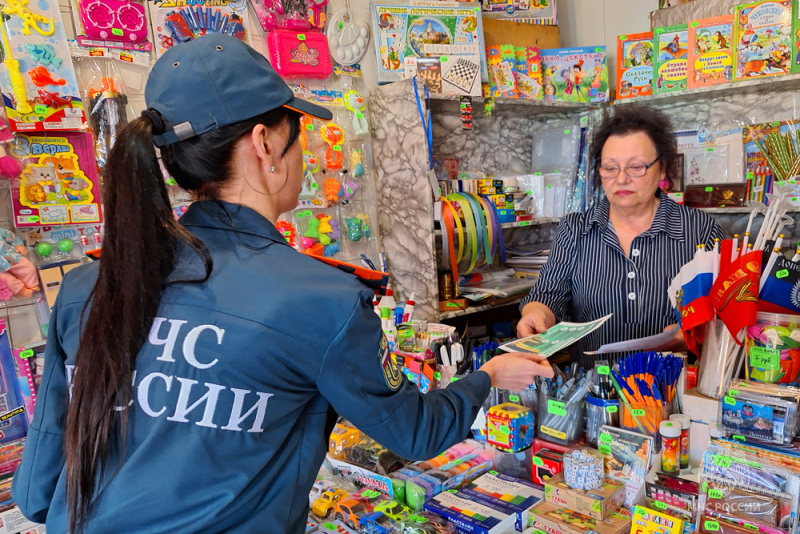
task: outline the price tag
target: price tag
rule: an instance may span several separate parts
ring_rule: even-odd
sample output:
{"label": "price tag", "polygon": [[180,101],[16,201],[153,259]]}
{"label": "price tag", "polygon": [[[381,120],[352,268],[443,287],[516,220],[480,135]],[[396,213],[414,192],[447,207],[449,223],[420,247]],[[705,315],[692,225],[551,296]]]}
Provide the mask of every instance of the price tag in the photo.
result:
{"label": "price tag", "polygon": [[690,25],[690,27],[695,28],[699,26],[699,21],[692,21]]}
{"label": "price tag", "polygon": [[519,227],[527,226],[531,225],[532,221],[520,221],[519,223]]}
{"label": "price tag", "polygon": [[441,376],[440,372],[436,371],[433,376],[435,380],[439,381],[440,379],[441,381]]}
{"label": "price tag", "polygon": [[739,395],[741,393],[737,390],[731,389],[728,394],[730,396],[734,396],[734,397]]}
{"label": "price tag", "polygon": [[603,453],[604,454],[611,454],[611,447],[608,445],[604,444],[600,444],[598,447],[599,452]]}
{"label": "price tag", "polygon": [[789,276],[789,271],[786,269],[785,269],[778,271],[776,274],[776,278],[780,279],[785,278]]}
{"label": "price tag", "polygon": [[599,437],[599,442],[602,443],[607,444],[611,444],[613,440],[612,436],[609,434],[605,433],[601,433]]}
{"label": "price tag", "polygon": [[565,416],[566,414],[565,408],[565,404],[562,402],[550,399],[548,399],[548,413],[559,416]]}
{"label": "price tag", "polygon": [[707,187],[705,187],[704,191],[707,192],[711,192],[713,191],[713,187],[709,186]]}
{"label": "price tag", "polygon": [[308,124],[307,123],[306,128],[309,131],[313,131],[315,128],[316,127],[312,124]]}
{"label": "price tag", "polygon": [[124,34],[123,30],[118,28],[112,28],[111,33],[116,36],[123,36]]}
{"label": "price tag", "polygon": [[667,508],[667,505],[664,503],[660,501],[653,501],[652,505],[656,508],[664,510]]}
{"label": "price tag", "polygon": [[337,152],[341,152],[342,150],[342,146],[340,145],[334,145],[333,148],[333,150]]}
{"label": "price tag", "polygon": [[505,435],[509,435],[511,431],[510,430],[508,427],[504,426],[503,426],[498,429],[499,433]]}
{"label": "price tag", "polygon": [[724,496],[722,490],[713,488],[708,490],[708,496],[714,499],[720,499]]}
{"label": "price tag", "polygon": [[732,435],[732,439],[744,442],[746,439],[744,436],[740,435]]}
{"label": "price tag", "polygon": [[489,471],[489,475],[490,474],[494,476],[497,476],[499,474],[496,470],[493,470]]}
{"label": "price tag", "polygon": [[606,407],[606,409],[607,413],[611,414],[619,412],[618,411],[618,406],[614,405],[610,405]]}
{"label": "price tag", "polygon": [[733,406],[737,405],[736,404],[736,402],[734,398],[727,396],[725,396],[724,399],[725,404]]}
{"label": "price tag", "polygon": [[27,359],[33,357],[34,353],[33,349],[28,349],[19,353],[19,357],[23,359]]}
{"label": "price tag", "polygon": [[28,222],[39,222],[40,220],[39,216],[30,216],[26,219],[28,219]]}
{"label": "price tag", "polygon": [[750,366],[760,369],[769,370],[780,370],[780,351],[777,349],[770,349],[763,347],[751,347],[749,352],[750,362]]}
{"label": "price tag", "polygon": [[37,105],[34,105],[34,112],[37,114],[43,114],[47,113],[48,107],[44,105],[39,104],[35,104]]}
{"label": "price tag", "polygon": [[635,409],[631,411],[631,412],[634,417],[641,417],[645,416],[645,412],[646,413],[644,409]]}
{"label": "price tag", "polygon": [[719,523],[716,521],[705,521],[704,523],[704,527],[706,531],[719,531],[720,529]]}
{"label": "price tag", "polygon": [[707,491],[707,482],[704,481],[702,484],[702,491],[705,492]]}
{"label": "price tag", "polygon": [[516,395],[510,395],[509,398],[510,401],[516,403],[518,403],[520,400],[518,396]]}
{"label": "price tag", "polygon": [[751,530],[757,531],[760,529],[756,526],[751,524],[746,523],[742,526]]}
{"label": "price tag", "polygon": [[296,36],[299,41],[305,41],[306,39],[306,35],[304,34],[297,34]]}
{"label": "price tag", "polygon": [[718,454],[714,456],[714,464],[719,467],[725,468],[729,468],[731,465],[731,458],[727,456],[719,455]]}
{"label": "price tag", "polygon": [[597,369],[597,373],[600,375],[608,375],[610,374],[610,370],[609,366],[608,366],[602,365],[604,366],[598,366]]}
{"label": "price tag", "polygon": [[534,456],[533,455],[532,460],[533,465],[538,466],[543,466],[543,461],[540,457],[536,456]]}

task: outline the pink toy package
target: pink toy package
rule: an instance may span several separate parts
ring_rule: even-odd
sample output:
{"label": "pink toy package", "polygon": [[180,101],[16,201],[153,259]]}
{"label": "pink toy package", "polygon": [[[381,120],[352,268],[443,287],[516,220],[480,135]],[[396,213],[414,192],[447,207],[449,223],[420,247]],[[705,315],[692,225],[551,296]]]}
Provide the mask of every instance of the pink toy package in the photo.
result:
{"label": "pink toy package", "polygon": [[147,40],[148,29],[144,5],[135,0],[82,0],[77,3],[80,25],[77,41],[84,46],[101,46],[121,49],[147,51],[152,51],[152,43]]}
{"label": "pink toy package", "polygon": [[305,78],[326,79],[332,72],[332,65],[327,40],[324,34],[315,32],[300,34],[286,30],[276,30],[269,33],[267,37],[270,60],[273,66],[282,77],[289,78]]}

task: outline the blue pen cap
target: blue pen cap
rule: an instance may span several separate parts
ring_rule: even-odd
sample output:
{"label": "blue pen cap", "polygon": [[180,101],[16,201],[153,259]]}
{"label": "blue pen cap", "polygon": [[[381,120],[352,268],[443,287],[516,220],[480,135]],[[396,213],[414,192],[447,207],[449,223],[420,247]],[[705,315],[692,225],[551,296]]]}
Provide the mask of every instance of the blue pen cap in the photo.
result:
{"label": "blue pen cap", "polygon": [[395,308],[394,312],[395,316],[395,324],[399,325],[400,324],[402,323],[403,313],[404,315],[404,310],[402,306],[398,305]]}

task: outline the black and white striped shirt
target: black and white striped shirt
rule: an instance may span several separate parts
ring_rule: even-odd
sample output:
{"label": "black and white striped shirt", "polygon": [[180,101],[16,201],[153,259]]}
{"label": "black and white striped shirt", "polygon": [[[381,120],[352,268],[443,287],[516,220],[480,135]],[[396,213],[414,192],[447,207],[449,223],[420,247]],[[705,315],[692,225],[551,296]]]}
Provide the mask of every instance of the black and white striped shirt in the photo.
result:
{"label": "black and white striped shirt", "polygon": [[551,247],[549,259],[543,267],[538,282],[521,304],[520,309],[533,300],[548,305],[558,321],[586,322],[614,313],[606,323],[571,347],[572,360],[591,367],[594,358],[582,352],[595,350],[604,344],[654,335],[677,321],[668,297],[667,288],[682,266],[694,257],[697,244],[713,245],[715,238],[723,239],[722,230],[714,220],[704,212],[679,205],[659,189],[660,203],[650,229],[635,238],[630,246],[630,258],[625,255],[609,218],[610,204],[606,198],[585,213],[572,213],[562,219]]}

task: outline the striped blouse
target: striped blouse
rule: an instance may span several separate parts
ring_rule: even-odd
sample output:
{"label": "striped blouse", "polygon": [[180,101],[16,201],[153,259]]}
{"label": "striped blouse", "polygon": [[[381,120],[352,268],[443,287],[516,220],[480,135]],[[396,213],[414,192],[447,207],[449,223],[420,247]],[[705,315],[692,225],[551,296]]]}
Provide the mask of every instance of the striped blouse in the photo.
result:
{"label": "striped blouse", "polygon": [[572,360],[585,365],[592,365],[593,357],[584,355],[583,351],[592,351],[605,344],[657,334],[677,321],[668,297],[667,288],[682,266],[694,257],[697,244],[713,245],[715,238],[723,238],[722,230],[714,220],[704,212],[679,205],[659,189],[660,203],[650,229],[635,238],[630,246],[630,257],[626,256],[609,219],[610,204],[606,198],[585,213],[572,213],[563,218],[557,230],[548,261],[544,265],[537,283],[521,304],[520,309],[532,301],[540,302],[548,306],[558,321],[586,322],[614,313],[606,323],[571,347]]}

